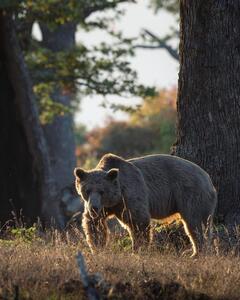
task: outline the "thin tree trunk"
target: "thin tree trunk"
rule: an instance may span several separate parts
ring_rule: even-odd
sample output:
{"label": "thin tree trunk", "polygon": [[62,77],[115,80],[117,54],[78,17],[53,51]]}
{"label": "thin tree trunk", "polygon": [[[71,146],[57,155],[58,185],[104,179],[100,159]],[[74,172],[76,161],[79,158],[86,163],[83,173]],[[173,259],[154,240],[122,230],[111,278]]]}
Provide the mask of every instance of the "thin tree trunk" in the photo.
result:
{"label": "thin tree trunk", "polygon": [[[56,183],[59,191],[64,189],[74,183],[73,170],[76,165],[75,148],[75,142],[73,128],[73,117],[71,113],[61,116],[56,116],[52,123],[44,125],[43,127],[50,155],[50,161]],[[42,45],[54,52],[71,50],[75,45],[75,38],[76,24],[72,23],[68,23],[58,27],[58,28],[53,31],[49,29],[46,25],[40,24],[43,38]],[[73,95],[65,92],[57,88],[53,93],[53,100],[70,108]]]}
{"label": "thin tree trunk", "polygon": [[[21,50],[19,46],[14,27],[14,23],[10,14],[0,11],[0,21],[2,49],[2,55],[4,55],[6,70],[8,75],[9,83],[11,86],[12,95],[8,95],[8,99],[13,97],[15,112],[13,119],[17,118],[22,127],[22,136],[25,141],[29,156],[19,156],[19,160],[27,159],[26,163],[32,165],[31,176],[35,177],[30,181],[35,182],[35,196],[32,201],[40,204],[41,210],[40,214],[44,216],[46,220],[50,221],[50,219],[54,217],[56,224],[60,227],[64,226],[61,217],[57,200],[58,199],[57,195],[56,186],[52,172],[45,140],[42,129],[39,123],[38,113],[27,68],[25,64]],[[24,178],[15,179],[19,181],[13,183],[13,185],[20,183]],[[16,144],[15,147],[21,147],[22,140],[19,140],[20,145]],[[30,174],[22,174],[22,176],[30,177]],[[33,187],[29,186],[29,190],[33,190]]]}
{"label": "thin tree trunk", "polygon": [[180,62],[179,85],[177,105],[178,120],[177,129],[177,141],[173,148],[173,154],[190,160],[198,164],[209,173],[218,192],[218,216],[228,224],[240,223],[240,83],[240,44],[239,40],[240,34],[240,0],[207,1],[195,0],[180,0],[180,30]]}

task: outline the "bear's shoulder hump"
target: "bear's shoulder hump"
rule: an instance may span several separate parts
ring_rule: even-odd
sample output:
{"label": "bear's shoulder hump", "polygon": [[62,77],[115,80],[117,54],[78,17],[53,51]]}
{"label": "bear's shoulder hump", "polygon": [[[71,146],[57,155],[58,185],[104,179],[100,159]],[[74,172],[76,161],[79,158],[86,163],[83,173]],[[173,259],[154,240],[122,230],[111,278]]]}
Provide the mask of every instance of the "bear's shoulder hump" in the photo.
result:
{"label": "bear's shoulder hump", "polygon": [[98,166],[98,168],[108,169],[115,168],[119,168],[125,161],[124,159],[118,156],[111,153],[107,153],[109,154],[105,154],[100,160]]}

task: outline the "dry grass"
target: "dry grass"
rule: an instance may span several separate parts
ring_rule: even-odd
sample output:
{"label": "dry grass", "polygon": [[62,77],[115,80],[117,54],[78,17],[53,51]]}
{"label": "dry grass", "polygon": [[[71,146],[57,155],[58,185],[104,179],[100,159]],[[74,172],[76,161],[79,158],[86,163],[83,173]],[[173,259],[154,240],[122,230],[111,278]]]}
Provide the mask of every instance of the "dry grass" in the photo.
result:
{"label": "dry grass", "polygon": [[94,255],[89,252],[81,233],[72,238],[72,233],[62,236],[56,232],[51,232],[40,238],[36,234],[16,231],[10,237],[0,240],[0,299],[85,299],[85,292],[82,286],[76,261],[76,252],[81,251],[85,258],[89,274],[101,273],[101,281],[97,275],[91,277],[92,283],[97,289],[101,299],[107,299],[214,299],[240,299],[240,259],[239,255],[215,253],[202,255],[196,259],[182,256],[180,251],[169,245],[169,240],[165,244],[165,250],[154,249],[150,251],[133,254],[127,248],[128,240],[123,236],[120,243],[113,240],[108,248]]}

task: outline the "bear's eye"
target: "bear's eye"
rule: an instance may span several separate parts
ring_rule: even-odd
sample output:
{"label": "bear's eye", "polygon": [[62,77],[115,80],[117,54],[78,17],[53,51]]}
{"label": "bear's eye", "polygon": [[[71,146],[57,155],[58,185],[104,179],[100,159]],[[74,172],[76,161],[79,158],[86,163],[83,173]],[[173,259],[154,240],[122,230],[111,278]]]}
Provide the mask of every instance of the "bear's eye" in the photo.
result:
{"label": "bear's eye", "polygon": [[104,193],[104,191],[102,190],[100,190],[99,193],[102,197]]}

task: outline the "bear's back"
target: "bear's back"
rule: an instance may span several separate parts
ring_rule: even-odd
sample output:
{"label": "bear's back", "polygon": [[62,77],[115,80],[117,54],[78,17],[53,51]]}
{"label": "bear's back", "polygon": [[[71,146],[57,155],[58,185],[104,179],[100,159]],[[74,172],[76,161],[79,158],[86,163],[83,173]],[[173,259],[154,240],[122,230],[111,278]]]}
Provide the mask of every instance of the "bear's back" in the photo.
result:
{"label": "bear's back", "polygon": [[162,217],[179,212],[179,205],[185,205],[179,203],[186,203],[185,200],[195,199],[197,204],[201,197],[201,205],[204,209],[209,207],[213,207],[215,208],[217,196],[215,189],[209,176],[202,168],[191,162],[175,156],[158,154],[160,155],[151,155],[128,160],[131,163],[141,171],[148,191],[148,196],[151,214],[157,217],[162,216]]}
{"label": "bear's back", "polygon": [[201,168],[197,165],[189,161],[176,156],[173,156],[165,154],[157,154],[155,155],[150,155],[132,159],[128,160],[130,162],[140,169],[146,181],[157,180],[161,180],[166,181],[170,184],[176,182],[183,185],[188,185],[192,186],[196,184],[199,186],[199,183],[204,188],[211,188],[212,186],[211,180],[208,174]]}
{"label": "bear's back", "polygon": [[134,158],[126,160],[116,155],[110,153],[103,156],[98,165],[97,168],[103,169],[107,171],[113,168],[117,168],[119,169],[123,168],[127,169],[133,165],[139,169],[144,177],[145,181],[148,186],[160,181],[164,182],[169,185],[176,182],[184,186],[194,187],[195,185],[200,186],[204,189],[212,189],[212,183],[210,178],[208,174],[201,168],[197,165],[189,161],[176,156],[169,155],[165,154],[157,154]]}

